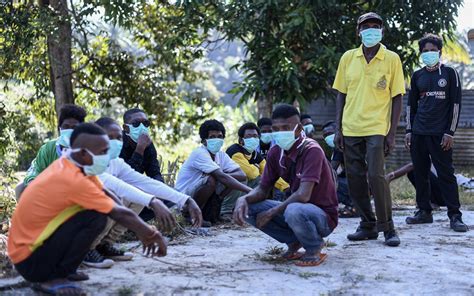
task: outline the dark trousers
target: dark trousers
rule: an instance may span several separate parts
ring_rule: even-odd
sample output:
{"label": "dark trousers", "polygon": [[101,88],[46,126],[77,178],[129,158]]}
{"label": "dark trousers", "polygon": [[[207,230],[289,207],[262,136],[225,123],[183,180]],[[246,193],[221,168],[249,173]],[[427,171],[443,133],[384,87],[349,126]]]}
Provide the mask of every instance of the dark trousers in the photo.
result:
{"label": "dark trousers", "polygon": [[[371,230],[375,228],[379,231],[386,231],[394,229],[392,217],[392,204],[389,186],[385,179],[384,162],[384,141],[385,137],[380,135],[360,137],[344,137],[344,156],[346,169],[346,173],[349,187],[349,192],[356,208],[361,216],[360,227]],[[376,218],[373,212],[370,199],[369,184],[375,202]]]}
{"label": "dark trousers", "polygon": [[92,243],[95,239],[104,229],[107,221],[107,216],[98,212],[87,210],[78,213],[69,219],[63,224],[38,248],[26,259],[15,265],[17,270],[27,281],[34,282],[45,282],[60,278],[65,278],[76,271],[89,250]]}
{"label": "dark trousers", "polygon": [[344,204],[344,205],[349,207],[353,207],[353,202],[349,194],[348,182],[346,177],[342,177],[338,176],[337,179],[337,194],[338,202]]}
{"label": "dark trousers", "polygon": [[454,215],[461,215],[460,208],[459,195],[457,182],[454,174],[454,170],[452,158],[452,149],[447,151],[443,151],[441,146],[442,136],[413,135],[411,141],[411,148],[410,150],[416,178],[416,201],[419,209],[431,212],[432,209],[430,201],[432,186],[429,176],[432,162],[437,172],[439,183],[439,189],[443,197],[448,210],[448,215],[450,218]]}
{"label": "dark trousers", "polygon": [[[434,173],[430,171],[429,176],[431,191],[430,199],[431,203],[435,204],[439,206],[445,206],[444,198],[442,195],[441,187],[438,178]],[[416,177],[414,171],[412,171],[407,174],[407,177],[415,189],[416,187]]]}

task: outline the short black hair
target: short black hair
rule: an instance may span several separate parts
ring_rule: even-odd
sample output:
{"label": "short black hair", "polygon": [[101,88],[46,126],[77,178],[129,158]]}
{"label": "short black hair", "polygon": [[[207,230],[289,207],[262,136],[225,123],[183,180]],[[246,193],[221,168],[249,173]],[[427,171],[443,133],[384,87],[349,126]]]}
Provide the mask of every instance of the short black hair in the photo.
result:
{"label": "short black hair", "polygon": [[58,117],[59,126],[61,126],[64,121],[65,120],[71,118],[76,119],[78,122],[83,123],[87,114],[84,108],[81,107],[74,104],[65,104],[60,108],[59,113],[59,119]]}
{"label": "short black hair", "polygon": [[263,126],[268,125],[272,126],[272,121],[271,119],[266,117],[264,117],[260,118],[257,122],[257,125],[260,129]]}
{"label": "short black hair", "polygon": [[200,138],[203,140],[208,138],[209,134],[209,131],[221,131],[224,137],[226,132],[224,125],[219,121],[214,119],[210,119],[212,120],[207,120],[200,126],[199,131]]}
{"label": "short black hair", "polygon": [[289,104],[278,104],[273,111],[272,116],[272,120],[274,119],[281,118],[286,119],[296,115],[300,116],[300,114],[298,110],[293,106]]}
{"label": "short black hair", "polygon": [[241,138],[243,138],[246,130],[256,130],[259,136],[261,134],[260,131],[259,127],[254,123],[252,122],[246,122],[248,123],[244,123],[239,129],[238,132],[238,136]]}
{"label": "short black hair", "polygon": [[118,125],[118,123],[113,119],[109,117],[101,117],[94,123],[105,129],[114,124]]}
{"label": "short black hair", "polygon": [[308,114],[301,114],[300,120],[301,118],[301,120],[306,119],[311,119],[312,120],[311,116]]}
{"label": "short black hair", "polygon": [[323,130],[328,127],[333,126],[335,127],[336,125],[335,121],[331,121],[333,120],[326,122],[322,127]]}
{"label": "short black hair", "polygon": [[437,46],[439,50],[441,50],[443,46],[443,39],[439,36],[434,34],[428,33],[430,34],[425,34],[423,38],[421,38],[418,42],[420,52],[422,52],[423,49],[427,43],[431,43],[436,46]]}
{"label": "short black hair", "polygon": [[78,125],[74,128],[74,129],[70,139],[70,146],[72,147],[75,141],[80,134],[101,135],[106,135],[106,133],[103,128],[98,125],[94,123],[82,123]]}
{"label": "short black hair", "polygon": [[128,123],[130,119],[130,118],[133,114],[140,113],[146,113],[141,109],[137,108],[133,108],[128,110],[124,113],[123,118],[124,123]]}

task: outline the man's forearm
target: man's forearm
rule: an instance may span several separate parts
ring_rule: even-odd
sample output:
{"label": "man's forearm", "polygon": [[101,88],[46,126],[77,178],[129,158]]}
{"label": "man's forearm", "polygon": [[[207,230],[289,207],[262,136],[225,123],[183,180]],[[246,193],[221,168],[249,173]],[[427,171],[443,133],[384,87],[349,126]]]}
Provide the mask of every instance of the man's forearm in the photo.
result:
{"label": "man's forearm", "polygon": [[336,100],[336,129],[338,130],[342,130],[342,121],[344,106],[345,106],[346,94],[338,93]]}
{"label": "man's forearm", "polygon": [[391,125],[389,133],[391,135],[395,135],[397,130],[401,114],[402,108],[402,95],[398,95],[392,99],[392,106],[391,121]]}
{"label": "man's forearm", "polygon": [[226,187],[241,191],[247,193],[251,191],[253,189],[243,184],[236,179],[230,175],[226,175],[228,174],[221,176],[218,179],[218,181],[225,185]]}
{"label": "man's forearm", "polygon": [[258,185],[257,187],[253,189],[250,193],[244,196],[247,202],[250,204],[256,203],[264,200],[267,198],[270,191],[270,189],[265,189]]}
{"label": "man's forearm", "polygon": [[153,235],[153,231],[148,224],[144,223],[134,212],[126,208],[122,207],[117,207],[108,215],[118,223],[137,234],[139,236],[149,236]]}

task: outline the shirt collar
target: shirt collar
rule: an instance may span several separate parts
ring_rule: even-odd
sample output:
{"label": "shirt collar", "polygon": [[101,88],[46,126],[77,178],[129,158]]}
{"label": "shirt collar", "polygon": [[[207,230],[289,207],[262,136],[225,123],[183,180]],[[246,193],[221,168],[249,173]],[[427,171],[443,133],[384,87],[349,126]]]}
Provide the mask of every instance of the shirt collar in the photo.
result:
{"label": "shirt collar", "polygon": [[[380,43],[380,47],[375,57],[376,58],[380,60],[384,60],[385,56],[386,48],[382,43]],[[356,52],[356,57],[363,57],[363,45],[360,45]]]}

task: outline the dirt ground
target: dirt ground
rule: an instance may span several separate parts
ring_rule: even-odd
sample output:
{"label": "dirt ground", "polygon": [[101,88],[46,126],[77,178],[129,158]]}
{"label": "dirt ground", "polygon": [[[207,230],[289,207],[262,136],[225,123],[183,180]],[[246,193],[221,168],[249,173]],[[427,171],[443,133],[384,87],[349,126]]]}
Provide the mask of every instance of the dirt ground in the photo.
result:
{"label": "dirt ground", "polygon": [[[92,295],[256,295],[385,294],[415,294],[474,295],[474,211],[464,212],[464,220],[472,230],[466,234],[451,232],[445,211],[435,213],[435,224],[410,226],[404,223],[405,218],[412,211],[396,211],[394,217],[402,242],[399,248],[384,247],[382,236],[376,241],[350,242],[344,237],[356,228],[358,219],[341,219],[338,228],[328,238],[328,247],[324,250],[329,256],[326,262],[318,267],[300,267],[273,259],[269,252],[277,253],[281,245],[252,227],[240,228],[230,226],[211,229],[211,236],[191,238],[182,244],[170,246],[168,257],[156,259],[143,257],[137,249],[134,261],[118,263],[110,270],[85,269],[91,279],[81,285]],[[29,287],[11,290],[0,289],[0,294],[13,295],[32,295]],[[20,278],[0,280],[0,287],[17,282],[22,282]],[[134,248],[139,243],[129,243],[126,248]]]}

